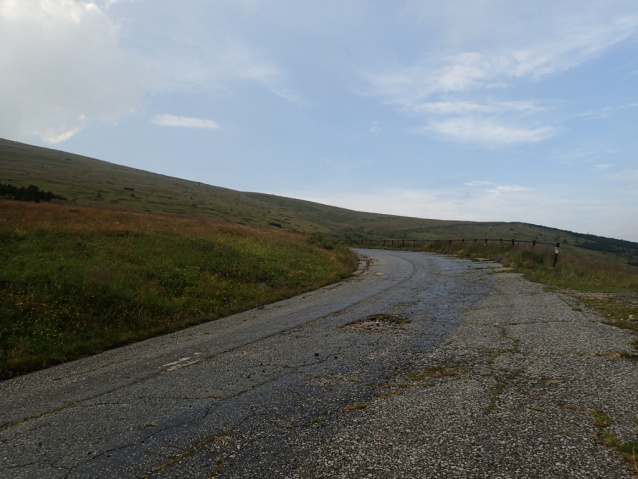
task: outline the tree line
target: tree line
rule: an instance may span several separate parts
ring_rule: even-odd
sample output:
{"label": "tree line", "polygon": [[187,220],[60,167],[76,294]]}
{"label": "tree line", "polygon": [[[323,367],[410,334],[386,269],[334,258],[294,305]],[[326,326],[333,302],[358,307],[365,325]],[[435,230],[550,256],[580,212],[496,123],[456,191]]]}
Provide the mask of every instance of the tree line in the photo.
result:
{"label": "tree line", "polygon": [[50,201],[55,199],[68,201],[66,197],[52,193],[53,192],[40,190],[37,186],[31,185],[27,187],[19,187],[9,184],[4,184],[0,183],[0,198],[5,199],[23,201],[32,201],[37,203],[43,201]]}

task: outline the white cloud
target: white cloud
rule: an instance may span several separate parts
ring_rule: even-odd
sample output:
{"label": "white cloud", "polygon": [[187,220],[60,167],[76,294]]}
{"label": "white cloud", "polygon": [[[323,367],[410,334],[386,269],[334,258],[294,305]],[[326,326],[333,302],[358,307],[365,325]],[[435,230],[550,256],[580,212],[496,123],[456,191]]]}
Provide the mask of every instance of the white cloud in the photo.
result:
{"label": "white cloud", "polygon": [[525,102],[521,101],[513,102],[491,102],[483,104],[469,101],[458,101],[454,102],[446,101],[444,102],[428,102],[415,105],[407,105],[405,110],[419,114],[425,114],[429,113],[438,114],[453,114],[488,113],[525,112],[538,112],[547,111],[547,108],[538,106],[533,102]]}
{"label": "white cloud", "polygon": [[488,189],[486,191],[491,194],[498,195],[526,191],[530,191],[531,189],[526,187],[518,186],[506,186],[502,185],[494,188]]}
{"label": "white cloud", "polygon": [[[440,31],[458,29],[458,38],[452,42],[455,46],[443,54],[429,53],[417,61],[399,68],[379,69],[363,76],[367,86],[362,89],[363,94],[376,97],[407,115],[425,117],[430,121],[422,131],[453,141],[469,141],[486,146],[502,146],[510,144],[539,142],[554,136],[559,130],[551,125],[552,119],[548,118],[545,125],[539,126],[537,121],[527,125],[523,120],[533,115],[540,116],[548,110],[534,101],[479,101],[475,99],[489,93],[492,98],[511,90],[515,83],[536,82],[549,75],[568,70],[600,54],[605,50],[635,35],[638,30],[638,9],[618,1],[604,6],[588,1],[584,5],[556,6],[556,2],[512,5],[505,10],[501,2],[493,0],[451,0],[450,5],[427,2],[408,1],[404,12],[419,19],[426,26]],[[609,111],[594,112],[595,116],[607,116]],[[446,114],[448,119],[432,118]]]}
{"label": "white cloud", "polygon": [[493,182],[485,181],[473,181],[471,182],[467,182],[462,185],[467,186],[478,186],[491,185],[495,184]]}
{"label": "white cloud", "polygon": [[513,127],[488,118],[462,117],[458,117],[439,121],[433,120],[427,125],[416,131],[423,134],[432,134],[448,139],[488,146],[493,145],[509,145],[527,143],[536,143],[554,136],[557,132],[556,128],[547,127],[533,128]]}
{"label": "white cloud", "polygon": [[209,120],[196,118],[177,116],[166,114],[156,115],[150,122],[156,125],[186,128],[216,130],[221,128],[219,124],[213,120]]}
{"label": "white cloud", "polygon": [[24,139],[34,134],[50,144],[65,141],[93,121],[115,121],[124,113],[139,107],[152,81],[152,75],[136,58],[118,46],[118,28],[96,4],[73,0],[4,0],[0,5],[0,44],[5,45],[0,54],[0,70],[2,74],[0,85],[0,134],[7,138]]}
{"label": "white cloud", "polygon": [[610,106],[604,107],[598,110],[590,110],[579,114],[576,116],[588,119],[592,118],[595,119],[603,119],[611,117],[614,113],[620,110],[629,109],[638,107],[638,103],[629,103],[614,107]]}

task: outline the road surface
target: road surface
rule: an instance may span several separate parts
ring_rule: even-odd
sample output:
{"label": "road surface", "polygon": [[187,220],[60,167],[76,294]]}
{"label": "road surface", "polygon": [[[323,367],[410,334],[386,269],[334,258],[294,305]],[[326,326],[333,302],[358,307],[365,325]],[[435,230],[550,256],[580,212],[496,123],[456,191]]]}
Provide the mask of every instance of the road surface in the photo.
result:
{"label": "road surface", "polygon": [[[0,478],[125,478],[288,477],[633,477],[618,453],[600,443],[588,410],[605,409],[618,420],[616,435],[628,442],[638,428],[630,423],[637,405],[630,392],[638,389],[635,363],[600,355],[630,346],[627,334],[574,309],[565,298],[550,294],[510,273],[498,273],[486,265],[421,253],[359,250],[366,260],[352,279],[294,298],[206,324],[0,383]],[[571,354],[596,355],[608,369],[594,372],[588,387],[579,385],[580,397],[560,396],[574,366],[566,372],[549,359],[556,353],[563,360]],[[614,393],[628,403],[613,409],[605,403],[613,393],[591,394],[588,390],[612,371],[621,371]],[[561,338],[567,324],[570,346]],[[547,324],[558,329],[547,334]],[[540,316],[546,325],[538,329]]]}

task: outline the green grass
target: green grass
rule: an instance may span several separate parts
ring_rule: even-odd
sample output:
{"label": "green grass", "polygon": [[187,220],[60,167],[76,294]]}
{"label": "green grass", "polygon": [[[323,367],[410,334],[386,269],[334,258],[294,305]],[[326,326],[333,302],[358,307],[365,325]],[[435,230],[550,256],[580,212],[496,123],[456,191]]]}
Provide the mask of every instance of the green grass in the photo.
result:
{"label": "green grass", "polygon": [[638,441],[632,441],[622,444],[616,436],[605,431],[602,436],[602,443],[607,446],[618,451],[622,457],[633,471],[638,474]]}
{"label": "green grass", "polygon": [[106,349],[225,316],[307,291],[349,276],[357,261],[356,257],[344,248],[298,235],[200,220],[126,213],[52,205],[0,201],[0,295],[3,299],[0,305],[0,378],[6,378],[94,353]]}
{"label": "green grass", "polygon": [[359,402],[354,404],[346,406],[342,408],[342,411],[347,412],[349,412],[363,409],[367,408],[367,404],[364,402]]}
{"label": "green grass", "polygon": [[411,371],[405,374],[405,378],[410,381],[420,381],[426,378],[439,377],[437,378],[448,377],[452,377],[458,375],[458,367],[454,365],[445,365],[443,366],[436,366],[428,368],[421,370]]}
{"label": "green grass", "polygon": [[294,199],[259,193],[247,193],[156,174],[56,150],[41,148],[0,139],[0,183],[23,187],[34,185],[43,190],[64,196],[79,206],[100,206],[123,210],[153,213],[167,213],[312,234],[319,233],[332,239],[405,239],[494,238],[529,240],[554,243],[559,241],[563,250],[572,254],[608,262],[638,263],[638,244],[523,223],[453,221],[415,218],[360,212]]}
{"label": "green grass", "polygon": [[610,426],[613,422],[605,412],[599,409],[589,412],[591,413],[594,426],[603,428]]}
{"label": "green grass", "polygon": [[[354,261],[343,249],[322,238],[384,239],[503,238],[506,243],[429,243],[427,250],[473,258],[498,258],[530,279],[559,288],[611,294],[638,292],[637,267],[626,264],[638,262],[638,244],[521,223],[444,221],[359,212],[304,201],[257,193],[245,193],[143,171],[69,153],[0,139],[0,183],[23,187],[31,185],[71,200],[29,211],[28,215],[16,205],[2,208],[0,256],[4,268],[0,271],[1,315],[0,359],[5,377],[209,319],[325,284],[344,275],[342,267]],[[584,299],[588,306],[603,310],[610,320],[630,322],[629,315],[638,316],[637,305],[625,302]],[[507,239],[562,243],[558,268],[551,268],[552,248],[512,248]],[[72,329],[88,330],[88,323],[101,330],[104,339],[86,337]],[[134,328],[115,328],[123,313],[127,319],[122,325],[140,324]],[[110,298],[104,320],[95,312],[104,307],[105,298]],[[287,237],[292,231],[313,235],[310,240],[295,235]],[[223,227],[215,221],[235,223]]]}

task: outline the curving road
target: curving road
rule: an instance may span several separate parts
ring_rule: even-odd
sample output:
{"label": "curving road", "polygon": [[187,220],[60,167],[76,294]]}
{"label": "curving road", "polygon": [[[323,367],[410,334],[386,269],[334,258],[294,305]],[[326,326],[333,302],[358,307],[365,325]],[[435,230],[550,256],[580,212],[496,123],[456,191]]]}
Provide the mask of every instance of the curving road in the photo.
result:
{"label": "curving road", "polygon": [[[465,478],[498,479],[581,478],[632,479],[638,471],[638,376],[631,333],[612,327],[570,297],[548,292],[493,264],[480,264],[421,253],[358,250],[366,260],[352,279],[282,302],[40,372],[0,383],[0,478],[278,478],[301,479],[336,478]],[[618,452],[636,450],[635,460]]]}
{"label": "curving road", "polygon": [[[344,407],[369,400],[374,393],[369,384],[382,382],[407,369],[415,356],[439,343],[455,330],[463,313],[492,287],[493,281],[488,272],[469,263],[432,255],[360,249],[363,259],[358,275],[349,280],[307,294],[193,328],[8,381],[0,382],[0,477],[23,478],[132,477],[201,477],[222,472],[241,477],[264,477],[275,460],[293,469],[302,452],[290,449],[300,433],[318,418],[327,418]],[[366,324],[350,324],[378,314],[387,315]]]}

